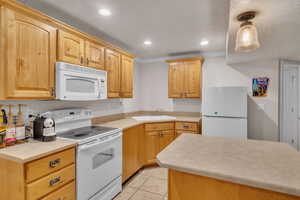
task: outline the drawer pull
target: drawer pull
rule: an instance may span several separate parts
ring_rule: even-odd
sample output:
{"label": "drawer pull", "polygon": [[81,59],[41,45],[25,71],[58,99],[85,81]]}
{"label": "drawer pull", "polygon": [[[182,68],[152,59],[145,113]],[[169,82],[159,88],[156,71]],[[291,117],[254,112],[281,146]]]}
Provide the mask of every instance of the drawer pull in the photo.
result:
{"label": "drawer pull", "polygon": [[51,180],[50,179],[49,186],[53,186],[57,184],[61,181],[61,177],[57,177],[55,178]]}
{"label": "drawer pull", "polygon": [[55,159],[57,160],[53,160],[49,162],[49,167],[54,168],[60,164],[60,159]]}
{"label": "drawer pull", "polygon": [[188,129],[190,127],[188,125],[184,125],[183,128]]}

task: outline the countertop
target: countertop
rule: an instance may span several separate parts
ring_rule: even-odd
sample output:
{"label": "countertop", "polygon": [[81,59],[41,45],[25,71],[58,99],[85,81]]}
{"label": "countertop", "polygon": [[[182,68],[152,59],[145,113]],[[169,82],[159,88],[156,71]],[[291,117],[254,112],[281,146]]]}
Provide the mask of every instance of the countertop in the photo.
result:
{"label": "countertop", "polygon": [[220,137],[213,137],[188,134],[183,134],[171,144],[157,156],[157,160],[160,165],[164,167],[184,172],[217,179],[245,185],[293,195],[300,196],[300,153],[295,150],[287,144],[276,142],[249,140],[232,139]]}
{"label": "countertop", "polygon": [[54,153],[73,147],[77,145],[77,143],[72,141],[58,138],[57,137],[56,141],[48,142],[42,142],[34,140],[30,140],[27,142],[22,144],[18,144],[13,146],[0,149],[0,157],[22,163],[29,162],[36,159],[43,157],[50,154]]}
{"label": "countertop", "polygon": [[120,128],[124,130],[141,124],[148,123],[153,123],[158,122],[156,123],[163,122],[177,121],[192,122],[199,122],[201,118],[202,117],[195,117],[175,116],[177,118],[173,120],[163,120],[139,121],[132,118],[126,118],[109,122],[104,123],[96,124],[97,125],[108,127],[116,128]]}

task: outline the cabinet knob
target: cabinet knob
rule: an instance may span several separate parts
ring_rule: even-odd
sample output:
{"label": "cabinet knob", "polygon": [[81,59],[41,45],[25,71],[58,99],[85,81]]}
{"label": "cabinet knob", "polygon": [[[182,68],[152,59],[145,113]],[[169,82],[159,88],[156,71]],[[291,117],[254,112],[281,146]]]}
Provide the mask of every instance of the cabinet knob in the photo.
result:
{"label": "cabinet knob", "polygon": [[83,63],[83,56],[81,56],[80,61],[82,65]]}
{"label": "cabinet knob", "polygon": [[87,66],[89,63],[89,59],[87,57]]}

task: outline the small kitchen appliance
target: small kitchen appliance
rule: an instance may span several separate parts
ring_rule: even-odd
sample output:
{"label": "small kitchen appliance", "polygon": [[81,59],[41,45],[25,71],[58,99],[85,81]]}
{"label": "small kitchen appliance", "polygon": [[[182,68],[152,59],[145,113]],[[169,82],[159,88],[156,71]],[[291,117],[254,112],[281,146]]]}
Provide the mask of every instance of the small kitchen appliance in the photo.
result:
{"label": "small kitchen appliance", "polygon": [[92,112],[86,109],[72,109],[57,110],[49,112],[49,116],[53,117],[56,123],[56,127],[57,137],[69,140],[75,141],[78,143],[76,157],[76,176],[77,198],[79,200],[112,200],[122,189],[122,133],[121,129],[108,127],[94,126],[91,124]]}
{"label": "small kitchen appliance", "polygon": [[33,131],[34,139],[37,140],[44,142],[54,141],[56,139],[55,124],[54,120],[52,118],[43,116],[44,115],[40,115],[36,117],[33,123]]}

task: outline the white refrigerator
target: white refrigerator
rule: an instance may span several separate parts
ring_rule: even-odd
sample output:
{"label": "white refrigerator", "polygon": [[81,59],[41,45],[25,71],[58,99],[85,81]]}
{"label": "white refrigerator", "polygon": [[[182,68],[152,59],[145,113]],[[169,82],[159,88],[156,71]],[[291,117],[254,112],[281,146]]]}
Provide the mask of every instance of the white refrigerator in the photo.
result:
{"label": "white refrigerator", "polygon": [[243,87],[209,87],[207,88],[203,88],[202,116],[202,134],[208,136],[220,136],[232,138],[236,138],[247,139],[247,88]]}

